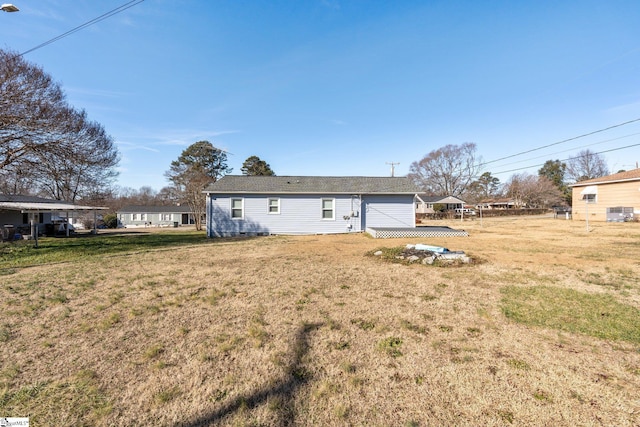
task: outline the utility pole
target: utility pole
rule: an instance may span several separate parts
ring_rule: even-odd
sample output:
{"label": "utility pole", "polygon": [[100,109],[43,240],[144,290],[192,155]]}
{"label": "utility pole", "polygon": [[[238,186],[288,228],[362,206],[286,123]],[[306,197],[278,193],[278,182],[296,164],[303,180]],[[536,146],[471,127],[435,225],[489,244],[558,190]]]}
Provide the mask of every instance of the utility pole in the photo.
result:
{"label": "utility pole", "polygon": [[401,163],[397,162],[386,162],[386,164],[391,165],[391,177],[394,177],[395,165],[399,165]]}

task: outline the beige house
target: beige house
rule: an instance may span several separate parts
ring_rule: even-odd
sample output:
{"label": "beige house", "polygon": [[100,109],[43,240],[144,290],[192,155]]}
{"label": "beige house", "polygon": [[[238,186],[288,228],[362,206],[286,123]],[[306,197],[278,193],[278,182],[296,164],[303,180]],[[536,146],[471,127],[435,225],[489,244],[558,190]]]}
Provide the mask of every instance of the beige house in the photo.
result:
{"label": "beige house", "polygon": [[422,213],[431,214],[435,213],[434,205],[441,205],[446,210],[452,210],[465,207],[465,201],[453,196],[431,196],[424,194],[417,194],[415,198],[416,213]]}
{"label": "beige house", "polygon": [[582,181],[572,185],[572,216],[573,220],[606,221],[623,221],[631,219],[640,219],[640,169],[635,169],[598,178]]}

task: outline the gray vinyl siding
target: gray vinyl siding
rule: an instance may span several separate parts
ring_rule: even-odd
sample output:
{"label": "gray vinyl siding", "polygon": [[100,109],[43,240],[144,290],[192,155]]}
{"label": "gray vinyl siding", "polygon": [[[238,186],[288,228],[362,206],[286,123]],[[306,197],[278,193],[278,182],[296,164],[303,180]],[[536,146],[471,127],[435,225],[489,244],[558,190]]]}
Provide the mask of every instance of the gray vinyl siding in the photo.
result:
{"label": "gray vinyl siding", "polygon": [[365,224],[365,228],[382,227],[415,227],[414,197],[407,195],[400,195],[386,196],[383,195],[379,196],[367,196],[363,198],[363,216]]}
{"label": "gray vinyl siding", "polygon": [[[242,234],[332,234],[364,231],[364,218],[360,198],[350,195],[323,195],[319,194],[307,195],[222,195],[210,194],[207,200],[207,236],[230,236]],[[402,195],[398,196],[362,196],[362,206],[368,206],[366,226],[371,226],[368,221],[372,221],[377,226],[393,227],[398,226],[406,227],[414,225],[413,196]],[[334,199],[334,218],[330,220],[322,218],[322,199]],[[243,219],[231,218],[231,199],[243,199]],[[268,199],[279,199],[279,214],[269,213]]]}

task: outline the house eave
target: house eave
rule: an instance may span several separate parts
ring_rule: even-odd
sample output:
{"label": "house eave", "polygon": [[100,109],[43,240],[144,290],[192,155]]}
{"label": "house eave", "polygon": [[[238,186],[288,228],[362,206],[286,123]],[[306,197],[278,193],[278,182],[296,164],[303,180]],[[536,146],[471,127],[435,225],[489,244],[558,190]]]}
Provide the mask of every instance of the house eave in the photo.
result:
{"label": "house eave", "polygon": [[84,211],[103,210],[107,210],[110,208],[104,207],[98,207],[75,205],[60,203],[36,203],[14,202],[0,202],[0,210],[6,210],[26,212],[42,212],[65,211]]}
{"label": "house eave", "polygon": [[328,191],[306,192],[299,192],[269,191],[219,191],[203,190],[203,194],[238,195],[400,195],[415,196],[416,192],[361,192],[357,191],[349,192],[334,192]]}

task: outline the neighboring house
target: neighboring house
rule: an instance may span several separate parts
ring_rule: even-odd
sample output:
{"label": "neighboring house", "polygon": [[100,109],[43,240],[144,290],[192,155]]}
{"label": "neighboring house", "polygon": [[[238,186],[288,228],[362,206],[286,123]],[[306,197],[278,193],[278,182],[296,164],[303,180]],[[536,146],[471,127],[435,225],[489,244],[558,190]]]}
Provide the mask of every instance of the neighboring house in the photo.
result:
{"label": "neighboring house", "polygon": [[453,196],[430,196],[423,193],[416,196],[416,213],[426,213],[428,214],[435,213],[434,205],[443,205],[445,210],[453,210],[463,208],[466,203],[462,200]]}
{"label": "neighboring house", "polygon": [[132,228],[137,227],[176,227],[180,225],[192,225],[195,223],[193,213],[188,205],[169,205],[167,206],[126,206],[117,211],[117,215],[120,226]]}
{"label": "neighboring house", "polygon": [[227,175],[207,187],[204,191],[207,196],[207,235],[211,237],[264,234],[324,234],[362,232],[371,227],[415,227],[415,216],[414,199],[419,190],[407,177],[330,177],[308,176],[243,176]]}
{"label": "neighboring house", "polygon": [[598,178],[578,182],[572,185],[572,216],[573,220],[618,221],[623,221],[640,217],[640,169],[635,169]]}
{"label": "neighboring house", "polygon": [[476,208],[485,210],[498,209],[514,209],[520,207],[526,207],[524,206],[519,206],[514,199],[508,198],[495,198],[491,199],[487,199],[483,200],[476,205]]}
{"label": "neighboring house", "polygon": [[[71,227],[66,225],[75,214],[91,212],[96,217],[96,212],[107,208],[78,205],[62,201],[24,195],[10,195],[0,194],[0,226],[5,230],[11,229],[11,233],[18,233],[29,236],[37,230],[38,234],[49,232],[56,234],[59,229],[67,233]],[[7,236],[9,231],[5,231],[2,236]],[[53,225],[57,226],[55,231]]]}

